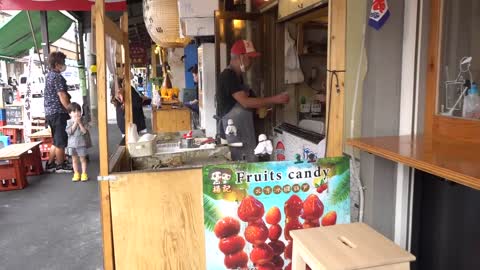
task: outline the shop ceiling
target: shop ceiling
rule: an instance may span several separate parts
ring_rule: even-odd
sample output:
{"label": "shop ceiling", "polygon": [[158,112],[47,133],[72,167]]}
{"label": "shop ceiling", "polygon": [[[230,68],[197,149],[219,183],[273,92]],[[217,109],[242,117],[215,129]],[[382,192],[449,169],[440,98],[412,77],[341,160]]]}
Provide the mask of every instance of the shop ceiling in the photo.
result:
{"label": "shop ceiling", "polygon": [[[143,11],[142,0],[127,0],[127,5],[129,17],[129,39],[132,45],[133,43],[143,44],[146,47],[150,46],[153,43],[147,31],[143,18]],[[83,22],[83,29],[85,33],[89,33],[91,30],[91,12],[70,12],[73,14]],[[119,22],[122,12],[107,12],[107,14],[114,22]]]}

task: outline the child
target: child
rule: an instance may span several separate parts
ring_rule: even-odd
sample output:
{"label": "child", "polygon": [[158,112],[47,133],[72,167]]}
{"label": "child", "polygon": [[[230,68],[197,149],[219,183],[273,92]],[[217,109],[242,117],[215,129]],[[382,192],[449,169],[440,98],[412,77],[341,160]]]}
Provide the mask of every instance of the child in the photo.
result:
{"label": "child", "polygon": [[[68,152],[72,157],[72,162],[74,173],[72,180],[74,182],[81,180],[82,182],[88,180],[87,169],[87,148],[91,147],[90,135],[87,128],[87,125],[82,117],[81,106],[77,103],[73,102],[68,106],[67,110],[71,118],[67,123],[66,131],[68,135]],[[80,176],[80,171],[78,165],[79,158],[81,163],[82,174]]]}

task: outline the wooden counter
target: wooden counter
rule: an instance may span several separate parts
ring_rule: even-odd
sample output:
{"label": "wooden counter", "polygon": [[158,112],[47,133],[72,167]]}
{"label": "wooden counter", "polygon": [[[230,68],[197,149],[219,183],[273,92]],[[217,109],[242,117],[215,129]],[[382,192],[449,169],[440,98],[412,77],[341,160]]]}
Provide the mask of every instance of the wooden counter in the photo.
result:
{"label": "wooden counter", "polygon": [[159,110],[152,109],[152,128],[154,133],[165,132],[169,132],[188,131],[192,129],[191,124],[191,111],[187,108],[183,108],[173,109],[168,106]]}
{"label": "wooden counter", "polygon": [[413,137],[407,136],[383,137],[352,139],[347,141],[347,144],[372,154],[400,163],[458,183],[475,189],[480,190],[480,145],[469,143],[430,139],[421,135]]}

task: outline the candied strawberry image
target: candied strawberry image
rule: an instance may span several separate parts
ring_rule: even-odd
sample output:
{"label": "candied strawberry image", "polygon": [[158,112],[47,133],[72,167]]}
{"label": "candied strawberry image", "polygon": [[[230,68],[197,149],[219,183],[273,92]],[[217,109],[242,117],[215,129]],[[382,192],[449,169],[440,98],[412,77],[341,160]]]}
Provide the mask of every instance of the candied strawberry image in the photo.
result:
{"label": "candied strawberry image", "polygon": [[319,185],[316,189],[316,190],[318,193],[322,193],[326,190],[328,189],[328,182],[323,182],[322,180],[322,184]]}
{"label": "candied strawberry image", "polygon": [[268,224],[273,225],[277,224],[280,222],[281,218],[281,213],[279,208],[274,206],[275,207],[270,208],[266,214],[266,215],[265,219]]}
{"label": "candied strawberry image", "polygon": [[304,229],[320,227],[320,223],[319,219],[315,219],[317,220],[305,220],[304,225],[303,223],[303,227]]}
{"label": "candied strawberry image", "polygon": [[302,218],[307,220],[311,220],[318,219],[323,215],[324,210],[324,206],[320,199],[319,199],[317,195],[313,194],[312,194],[307,197],[303,204],[303,211]]}
{"label": "candied strawberry image", "polygon": [[248,225],[244,232],[245,238],[248,242],[254,245],[256,245],[264,243],[268,238],[269,231],[265,224],[251,224],[249,225]]}
{"label": "candied strawberry image", "polygon": [[254,264],[261,265],[266,264],[266,263],[270,262],[274,255],[273,250],[270,246],[264,243],[254,246],[254,247],[250,254],[250,259]]}
{"label": "candied strawberry image", "polygon": [[236,219],[232,217],[224,217],[217,222],[214,228],[214,232],[217,237],[219,238],[223,238],[234,235],[238,234],[240,230],[240,222]]}
{"label": "candied strawberry image", "polygon": [[282,257],[278,255],[277,255],[273,257],[272,262],[275,266],[275,268],[276,270],[279,269],[283,269],[284,263],[284,261]]}
{"label": "candied strawberry image", "polygon": [[271,226],[270,225],[268,236],[270,240],[274,241],[279,239],[282,233],[282,229],[280,225],[276,224]]}
{"label": "candied strawberry image", "polygon": [[266,226],[266,223],[262,220],[264,219],[259,219],[257,220],[253,220],[248,222],[248,225],[262,225]]}
{"label": "candied strawberry image", "polygon": [[284,233],[285,239],[290,240],[288,241],[292,240],[291,236],[290,235],[290,231],[294,230],[303,229],[303,225],[299,222],[298,218],[287,218],[286,224],[284,229]]}
{"label": "candied strawberry image", "polygon": [[254,221],[258,220],[262,218],[264,214],[264,207],[262,203],[253,197],[251,196],[246,196],[241,202],[239,207],[237,211],[238,216],[242,221],[247,222]]}
{"label": "candied strawberry image", "polygon": [[271,241],[271,242],[267,244],[273,249],[274,255],[279,255],[283,253],[285,249],[285,245],[283,241],[279,241],[277,240],[275,241]]}
{"label": "candied strawberry image", "polygon": [[335,225],[336,223],[337,215],[335,211],[329,211],[322,219],[322,223],[321,221],[322,226],[328,226]]}
{"label": "candied strawberry image", "polygon": [[292,259],[293,243],[292,241],[289,241],[285,249],[285,258],[288,259]]}
{"label": "candied strawberry image", "polygon": [[220,239],[219,246],[220,251],[226,255],[233,254],[238,252],[242,250],[245,246],[245,242],[244,238],[238,235],[235,235]]}
{"label": "candied strawberry image", "polygon": [[303,208],[303,203],[301,199],[296,195],[293,195],[285,202],[284,207],[284,211],[286,216],[289,217],[297,217],[301,216]]}
{"label": "candied strawberry image", "polygon": [[285,270],[291,270],[292,268],[292,263],[290,263],[286,266]]}
{"label": "candied strawberry image", "polygon": [[243,251],[239,251],[239,252],[225,256],[224,263],[227,268],[230,269],[244,268],[247,266],[248,260],[248,255]]}
{"label": "candied strawberry image", "polygon": [[269,262],[264,264],[258,265],[256,265],[256,269],[259,270],[275,270],[275,265],[273,263]]}

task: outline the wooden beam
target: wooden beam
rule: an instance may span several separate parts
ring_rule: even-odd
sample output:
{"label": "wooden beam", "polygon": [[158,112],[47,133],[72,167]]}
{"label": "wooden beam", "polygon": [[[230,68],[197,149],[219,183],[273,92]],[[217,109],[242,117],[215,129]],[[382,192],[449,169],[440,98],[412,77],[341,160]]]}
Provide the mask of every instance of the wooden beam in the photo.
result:
{"label": "wooden beam", "polygon": [[432,0],[431,3],[430,29],[429,38],[429,45],[426,90],[425,118],[424,123],[424,135],[431,138],[433,135],[434,117],[436,113],[439,66],[440,41],[441,29],[441,0]]}
{"label": "wooden beam", "polygon": [[[123,44],[124,40],[124,37],[123,32],[120,28],[119,26],[106,16],[105,15],[104,22],[105,28],[105,32],[119,44]],[[127,43],[128,41],[128,35],[127,37]],[[128,29],[127,27],[127,31],[128,33]]]}
{"label": "wooden beam", "polygon": [[329,157],[341,156],[343,153],[343,140],[344,118],[345,76],[346,33],[346,8],[347,10],[346,0],[336,0],[329,2],[329,31],[328,54],[327,67],[329,71],[327,78],[327,100],[330,100],[327,104],[327,147],[326,156]]}
{"label": "wooden beam", "polygon": [[[124,40],[123,44],[125,60],[124,67],[124,87],[125,87],[124,91],[125,95],[124,94],[125,106],[125,135],[128,136],[130,123],[133,123],[132,100],[131,80],[130,71],[130,51],[128,39],[129,32],[128,19],[128,12],[124,12],[121,18],[121,30],[123,34],[123,40]],[[128,140],[128,138],[125,139]]]}
{"label": "wooden beam", "polygon": [[[95,5],[95,22],[97,65],[97,87],[98,109],[99,148],[100,164],[100,176],[105,177],[109,175],[108,156],[108,143],[107,110],[107,99],[106,95],[107,91],[106,74],[106,60],[105,21],[105,0],[96,0]],[[113,248],[111,211],[110,198],[110,190],[108,181],[100,181],[100,191],[101,213],[103,246],[104,270],[114,270],[114,255]]]}

